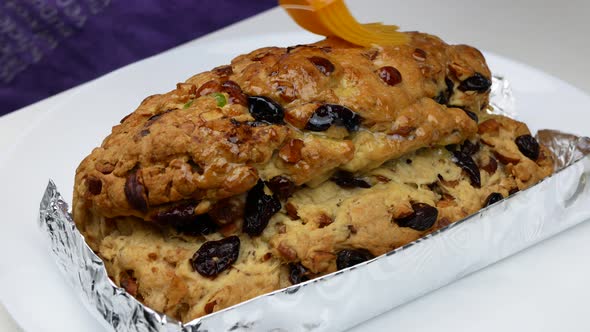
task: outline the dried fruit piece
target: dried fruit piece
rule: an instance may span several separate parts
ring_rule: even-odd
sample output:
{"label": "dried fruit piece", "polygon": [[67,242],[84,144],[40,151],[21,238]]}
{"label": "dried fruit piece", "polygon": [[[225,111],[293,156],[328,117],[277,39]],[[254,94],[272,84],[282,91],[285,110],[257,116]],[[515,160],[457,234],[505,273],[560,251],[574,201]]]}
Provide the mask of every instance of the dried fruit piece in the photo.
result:
{"label": "dried fruit piece", "polygon": [[480,93],[486,92],[490,88],[492,84],[490,80],[479,73],[475,73],[474,75],[468,78],[461,82],[458,88],[459,90],[464,92],[469,91],[476,91]]}
{"label": "dried fruit piece", "polygon": [[[434,99],[436,102],[442,105],[446,105],[449,101],[453,93],[454,86],[454,82],[448,78],[445,78],[446,89],[440,92]],[[450,106],[448,107],[452,107],[454,106]]]}
{"label": "dried fruit piece", "polygon": [[395,68],[391,66],[385,66],[377,70],[377,73],[383,82],[390,86],[394,86],[402,82],[402,76],[400,72]]}
{"label": "dried fruit piece", "polygon": [[88,176],[86,180],[87,184],[88,191],[93,195],[98,195],[101,193],[102,189],[102,182],[99,178],[92,176]]}
{"label": "dried fruit piece", "polygon": [[317,69],[323,74],[327,76],[328,76],[335,70],[335,66],[327,59],[322,57],[314,56],[307,59],[314,64]]}
{"label": "dried fruit piece", "polygon": [[452,151],[453,157],[453,161],[467,173],[471,181],[472,185],[478,188],[481,187],[481,180],[479,168],[470,155],[467,154],[461,151]]}
{"label": "dried fruit piece", "polygon": [[436,221],[438,215],[438,211],[436,208],[424,203],[412,203],[413,213],[406,217],[394,219],[394,220],[398,225],[400,227],[408,227],[418,231],[425,231],[432,227]]}
{"label": "dried fruit piece", "polygon": [[351,131],[355,131],[359,129],[361,120],[360,116],[345,106],[333,104],[324,104],[317,108],[308,121],[305,127],[305,129],[313,131],[325,131],[332,125],[342,126]]}
{"label": "dried fruit piece", "polygon": [[477,123],[479,122],[479,119],[477,114],[468,110],[461,108],[466,114],[468,116]]}
{"label": "dried fruit piece", "polygon": [[371,188],[370,184],[364,180],[359,178],[355,178],[353,174],[349,172],[343,171],[337,171],[331,178],[331,180],[341,187],[346,188],[358,188],[356,187],[365,188]]}
{"label": "dried fruit piece", "polygon": [[337,269],[340,270],[356,265],[374,258],[375,257],[372,253],[365,249],[345,249],[338,252],[336,261]]}
{"label": "dried fruit piece", "polygon": [[264,189],[264,182],[260,179],[257,184],[247,193],[246,204],[244,218],[243,231],[251,236],[258,236],[264,231],[271,217],[281,209],[281,204],[277,195],[276,194],[270,195],[265,194]]}
{"label": "dried fruit piece", "polygon": [[280,200],[285,200],[292,195],[296,188],[295,184],[287,178],[283,176],[276,176],[269,180],[266,184],[272,192],[278,196]]}
{"label": "dried fruit piece", "polygon": [[300,263],[290,263],[289,266],[290,271],[289,275],[289,279],[293,285],[301,283],[309,280],[309,270],[306,268]]}
{"label": "dried fruit piece", "polygon": [[244,208],[244,204],[242,200],[235,198],[227,198],[219,201],[212,207],[208,214],[216,224],[220,225],[224,225],[234,223],[239,220],[243,219]]}
{"label": "dried fruit piece", "polygon": [[539,145],[536,139],[530,135],[523,135],[516,138],[515,142],[520,152],[531,160],[535,161],[539,158],[540,149]]}
{"label": "dried fruit piece", "polygon": [[125,195],[130,205],[134,208],[142,212],[146,212],[148,208],[147,197],[146,192],[141,180],[138,176],[136,171],[132,171],[127,177],[124,189]]}
{"label": "dried fruit piece", "polygon": [[261,96],[251,96],[247,98],[249,107],[249,112],[256,120],[272,124],[284,124],[284,111],[281,105],[277,103],[271,99],[267,97]]}
{"label": "dried fruit piece", "polygon": [[192,236],[207,235],[216,231],[218,227],[208,215],[195,215],[194,210],[197,204],[193,202],[182,203],[165,210],[158,211],[151,219],[163,226],[169,226],[174,228],[177,232]]}
{"label": "dried fruit piece", "polygon": [[480,147],[478,143],[472,143],[472,142],[468,140],[464,140],[466,141],[461,146],[461,152],[463,152],[465,154],[470,156],[473,155],[479,151]]}
{"label": "dried fruit piece", "polygon": [[239,237],[235,236],[231,236],[217,241],[209,241],[203,244],[195,253],[189,261],[194,270],[200,274],[207,277],[214,277],[228,268],[236,261],[239,255],[240,243]]}
{"label": "dried fruit piece", "polygon": [[486,207],[504,199],[503,195],[501,193],[493,192],[495,193],[491,193],[486,199],[484,203],[484,207]]}

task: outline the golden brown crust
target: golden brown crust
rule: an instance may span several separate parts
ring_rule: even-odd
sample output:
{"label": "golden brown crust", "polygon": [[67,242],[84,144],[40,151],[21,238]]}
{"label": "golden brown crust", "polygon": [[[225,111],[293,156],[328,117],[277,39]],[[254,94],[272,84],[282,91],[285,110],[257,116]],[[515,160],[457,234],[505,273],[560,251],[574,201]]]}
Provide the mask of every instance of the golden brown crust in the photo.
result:
{"label": "golden brown crust", "polygon": [[[480,52],[466,45],[449,46],[434,36],[410,32],[410,43],[400,47],[361,48],[336,39],[290,48],[263,48],[235,58],[232,63],[192,77],[169,93],[146,98],[77,168],[72,214],[90,246],[103,258],[111,279],[145,304],[185,322],[304,279],[325,275],[359,259],[381,255],[478,211],[490,201],[529,187],[552,173],[551,153],[541,145],[538,155],[517,143],[518,138],[531,134],[523,123],[487,113],[490,73]],[[209,277],[197,268],[197,253],[204,245],[223,239],[240,242],[235,261]],[[250,113],[251,96],[265,96],[285,110],[277,119],[270,110],[262,117]],[[328,106],[349,117],[321,130],[310,119]],[[269,221],[255,227],[248,224],[254,213],[256,221]]]}
{"label": "golden brown crust", "polygon": [[[488,92],[463,92],[458,89],[461,80],[477,73],[489,78],[490,74],[480,53],[467,46],[449,46],[436,37],[414,33],[410,45],[370,49],[360,48],[335,39],[328,39],[318,43],[291,48],[266,48],[235,58],[231,64],[194,76],[171,92],[146,98],[138,109],[113,128],[112,134],[82,162],[77,171],[76,195],[90,201],[92,208],[106,216],[132,215],[145,217],[145,212],[129,203],[125,193],[125,184],[130,173],[136,172],[137,182],[144,187],[141,195],[147,208],[184,199],[215,201],[245,192],[253,186],[259,176],[265,180],[277,174],[285,174],[298,185],[310,182],[320,182],[338,168],[354,171],[363,171],[377,167],[384,162],[425,146],[459,143],[476,132],[477,126],[463,111],[437,103],[433,99],[448,89],[445,79],[452,80],[452,104],[477,113],[487,102]],[[313,132],[304,129],[312,113],[322,104],[345,105],[363,118],[359,132],[348,132],[345,128],[334,126],[323,132]],[[245,94],[270,97],[284,106],[286,125],[263,125],[254,127],[247,123],[255,120],[246,107]],[[275,154],[293,139],[304,141],[299,161],[286,161]],[[380,76],[380,68],[395,67],[401,75],[401,82],[392,86]],[[102,192],[89,195],[85,182],[88,176],[102,183]],[[222,92],[230,102],[223,107],[217,106],[216,99],[209,96],[210,92]]]}

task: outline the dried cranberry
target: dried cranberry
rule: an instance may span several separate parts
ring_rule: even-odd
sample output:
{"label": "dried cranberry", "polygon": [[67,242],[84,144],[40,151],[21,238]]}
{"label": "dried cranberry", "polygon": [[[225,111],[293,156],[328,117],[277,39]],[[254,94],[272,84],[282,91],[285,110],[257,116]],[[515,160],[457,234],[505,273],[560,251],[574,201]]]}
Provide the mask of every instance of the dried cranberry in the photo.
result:
{"label": "dried cranberry", "polygon": [[337,171],[331,178],[331,180],[341,187],[346,188],[358,188],[356,187],[365,188],[371,188],[371,185],[364,180],[359,178],[355,178],[353,174],[349,172],[343,171]]}
{"label": "dried cranberry", "polygon": [[481,187],[481,181],[479,168],[470,155],[467,154],[461,151],[453,151],[452,153],[454,157],[453,161],[467,173],[471,181],[472,185],[478,188]]}
{"label": "dried cranberry", "polygon": [[314,56],[307,59],[314,64],[317,69],[323,74],[327,76],[328,76],[335,70],[335,66],[327,59],[322,57]]}
{"label": "dried cranberry", "polygon": [[345,127],[350,131],[355,131],[359,129],[361,120],[360,116],[348,108],[341,105],[329,104],[324,104],[316,109],[306,125],[305,129],[313,131],[326,131],[332,124]]}
{"label": "dried cranberry", "polygon": [[449,101],[453,93],[454,84],[453,81],[448,78],[445,78],[446,90],[441,91],[438,96],[437,96],[433,99],[438,103],[442,105],[446,105]]}
{"label": "dried cranberry", "polygon": [[170,226],[180,233],[194,236],[211,234],[216,231],[218,227],[208,215],[195,215],[194,210],[197,203],[187,202],[172,207],[166,210],[162,210],[156,213],[151,219],[162,226]]}
{"label": "dried cranberry", "polygon": [[412,203],[413,213],[406,217],[394,219],[399,227],[408,227],[418,231],[425,231],[432,227],[436,221],[438,216],[438,211],[436,208],[424,203]]}
{"label": "dried cranberry", "polygon": [[283,176],[276,176],[266,183],[269,188],[275,194],[282,200],[286,200],[288,198],[292,195],[296,188],[295,184],[287,178]]}
{"label": "dried cranberry", "polygon": [[289,263],[289,268],[290,270],[289,275],[289,279],[293,285],[301,283],[309,280],[309,270],[302,265],[301,263]]}
{"label": "dried cranberry", "polygon": [[249,112],[256,120],[273,124],[284,124],[284,111],[281,105],[277,103],[271,99],[267,97],[261,96],[250,96],[248,98]]}
{"label": "dried cranberry", "polygon": [[502,194],[501,193],[493,192],[495,193],[491,193],[486,199],[484,205],[484,207],[486,207],[500,201],[504,198]]}
{"label": "dried cranberry", "polygon": [[235,236],[232,236],[216,241],[209,241],[203,244],[195,253],[189,262],[195,271],[204,276],[209,277],[214,277],[228,268],[236,261],[239,255],[240,243],[239,237]]}
{"label": "dried cranberry", "polygon": [[476,91],[482,93],[487,91],[491,87],[492,83],[490,80],[479,73],[475,73],[474,75],[461,82],[458,88],[459,90],[464,92],[467,91]]}
{"label": "dried cranberry", "polygon": [[338,252],[336,261],[337,269],[340,270],[356,265],[374,258],[375,257],[372,253],[365,249],[345,249]]}
{"label": "dried cranberry", "polygon": [[258,236],[264,231],[271,217],[281,209],[281,204],[277,194],[269,195],[265,194],[264,189],[264,182],[261,179],[253,188],[249,190],[247,194],[243,228],[244,232],[252,236]]}
{"label": "dried cranberry", "polygon": [[523,135],[516,138],[515,142],[520,152],[524,155],[530,159],[534,161],[538,159],[540,151],[539,145],[536,139],[530,135]]}
{"label": "dried cranberry", "polygon": [[102,189],[102,182],[100,179],[93,176],[90,176],[86,179],[88,190],[92,195],[98,195],[101,193]]}
{"label": "dried cranberry", "polygon": [[132,207],[140,211],[145,212],[147,211],[148,207],[146,191],[138,176],[136,171],[132,171],[127,177],[124,189],[125,197],[126,195],[127,200]]}
{"label": "dried cranberry", "polygon": [[400,72],[395,68],[391,66],[386,66],[377,70],[377,73],[383,82],[390,86],[394,86],[402,82],[402,76]]}

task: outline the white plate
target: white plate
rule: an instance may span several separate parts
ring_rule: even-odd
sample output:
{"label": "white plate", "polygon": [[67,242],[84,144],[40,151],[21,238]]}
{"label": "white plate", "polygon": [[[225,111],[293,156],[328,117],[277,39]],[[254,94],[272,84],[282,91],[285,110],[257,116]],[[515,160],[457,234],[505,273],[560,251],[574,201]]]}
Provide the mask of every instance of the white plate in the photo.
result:
{"label": "white plate", "polygon": [[[61,277],[49,254],[47,245],[37,226],[38,203],[49,178],[53,178],[67,200],[71,202],[71,192],[75,170],[78,164],[110,131],[112,126],[137,106],[145,96],[171,90],[177,82],[183,81],[190,75],[228,62],[235,56],[262,46],[299,44],[313,41],[315,37],[302,33],[283,35],[266,35],[236,40],[222,40],[194,47],[184,46],[126,67],[86,84],[56,109],[47,110],[36,128],[23,138],[9,155],[0,156],[0,200],[3,204],[2,214],[4,226],[0,236],[0,291],[2,302],[20,325],[27,331],[105,331],[82,306],[80,301]],[[590,97],[561,81],[529,67],[492,54],[486,54],[493,73],[504,75],[512,82],[517,103],[518,118],[528,123],[531,129],[552,128],[579,134],[590,135]],[[410,321],[424,316],[419,312],[395,310],[366,325],[373,329],[384,329],[391,324],[392,316],[397,322]],[[433,305],[429,295],[422,300],[424,309]],[[492,287],[510,287],[500,283],[491,281]],[[539,257],[526,257],[529,264]],[[590,228],[585,227],[586,235],[590,235]],[[445,299],[433,299],[443,304]],[[510,301],[519,301],[518,296]],[[477,274],[485,275],[485,271]]]}

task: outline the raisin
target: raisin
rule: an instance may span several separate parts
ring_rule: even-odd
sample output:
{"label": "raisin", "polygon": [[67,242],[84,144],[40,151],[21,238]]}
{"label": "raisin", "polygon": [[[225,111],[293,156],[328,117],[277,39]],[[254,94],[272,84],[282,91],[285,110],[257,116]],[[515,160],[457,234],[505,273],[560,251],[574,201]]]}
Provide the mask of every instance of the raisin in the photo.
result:
{"label": "raisin", "polygon": [[243,219],[244,207],[243,201],[233,198],[227,198],[219,201],[209,210],[208,215],[214,220],[216,224],[221,225],[231,224]]}
{"label": "raisin", "polygon": [[86,179],[88,190],[92,195],[98,195],[101,193],[102,189],[102,182],[100,179],[93,176],[90,176]]}
{"label": "raisin", "polygon": [[324,104],[316,109],[314,113],[313,113],[305,127],[305,129],[313,131],[326,131],[332,124],[345,127],[348,131],[355,131],[359,129],[361,120],[360,116],[348,108],[341,105],[329,104]]}
{"label": "raisin", "polygon": [[371,185],[364,180],[359,178],[355,178],[353,174],[349,172],[343,171],[339,171],[331,177],[331,180],[341,187],[346,188],[358,188],[356,187],[365,188],[371,188]]}
{"label": "raisin", "polygon": [[356,265],[374,258],[375,257],[372,253],[365,249],[345,249],[338,252],[336,261],[337,269],[340,270]]}
{"label": "raisin", "polygon": [[209,241],[203,244],[195,253],[189,261],[194,270],[200,274],[207,277],[214,277],[228,268],[237,260],[239,254],[240,244],[240,239],[236,236],[232,236],[216,241]]}
{"label": "raisin", "polygon": [[251,236],[258,236],[264,231],[271,217],[281,209],[281,204],[277,194],[269,195],[265,194],[264,189],[264,182],[260,179],[257,184],[251,189],[247,193],[244,217],[243,231]]}
{"label": "raisin", "polygon": [[474,121],[477,123],[479,122],[478,115],[475,113],[470,111],[463,108],[461,108],[466,114],[468,116]]}
{"label": "raisin", "polygon": [[476,91],[482,93],[487,91],[491,87],[492,83],[490,80],[479,73],[475,73],[474,75],[468,78],[461,82],[458,88],[459,90],[464,92],[467,91]]}
{"label": "raisin", "polygon": [[445,78],[446,90],[441,91],[438,96],[437,96],[433,99],[438,103],[442,105],[444,105],[448,103],[453,93],[454,84],[453,81],[448,78]]}
{"label": "raisin", "polygon": [[536,139],[530,135],[523,135],[516,138],[515,142],[520,152],[531,160],[535,161],[539,158],[540,149],[539,145]]}
{"label": "raisin", "polygon": [[471,156],[478,152],[480,148],[479,144],[475,143],[475,144],[468,140],[466,140],[461,147],[461,152],[462,152],[467,155]]}
{"label": "raisin", "polygon": [[177,232],[192,236],[207,235],[216,231],[218,227],[208,215],[195,215],[194,210],[197,203],[189,202],[177,205],[166,210],[162,210],[153,215],[151,219],[162,226],[169,226],[174,228]]}
{"label": "raisin", "polygon": [[486,199],[484,205],[484,207],[486,207],[500,201],[504,198],[502,194],[501,193],[493,192],[495,193],[491,193]]}
{"label": "raisin", "polygon": [[452,151],[453,157],[454,155],[453,161],[467,173],[471,181],[472,185],[478,188],[481,187],[481,181],[479,168],[470,155],[467,154],[461,151]]}
{"label": "raisin", "polygon": [[323,74],[327,76],[328,76],[335,70],[335,66],[327,59],[322,57],[314,56],[307,59],[316,66],[315,67]]}
{"label": "raisin", "polygon": [[408,216],[401,218],[394,219],[399,227],[408,227],[418,231],[425,231],[432,227],[436,221],[438,216],[438,211],[436,208],[424,203],[412,203],[413,213]]}
{"label": "raisin", "polygon": [[309,270],[302,265],[301,263],[289,263],[289,268],[290,270],[289,275],[289,279],[293,285],[301,283],[309,280]]}
{"label": "raisin", "polygon": [[270,190],[275,194],[282,200],[286,200],[288,198],[292,195],[296,188],[295,184],[287,178],[283,176],[275,176],[266,183]]}
{"label": "raisin", "polygon": [[147,197],[146,191],[137,174],[137,171],[133,171],[128,175],[125,183],[124,192],[128,202],[134,208],[142,212],[146,212],[148,208]]}
{"label": "raisin", "polygon": [[284,111],[281,105],[277,103],[271,99],[267,97],[261,96],[251,96],[247,98],[249,107],[249,111],[252,116],[258,121],[265,122],[272,124],[284,124]]}
{"label": "raisin", "polygon": [[377,73],[383,82],[390,86],[394,86],[402,82],[402,76],[400,72],[395,68],[391,66],[386,66],[377,70]]}

